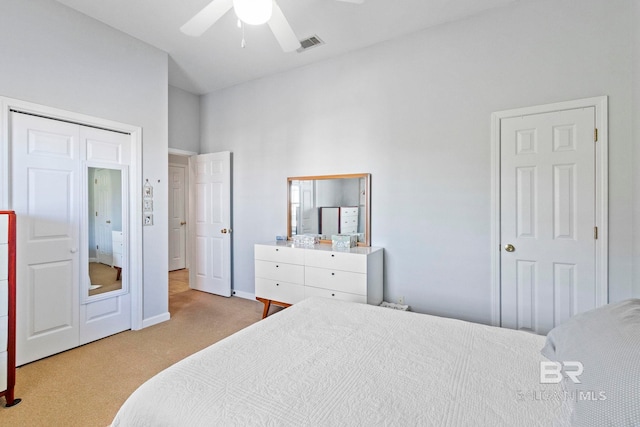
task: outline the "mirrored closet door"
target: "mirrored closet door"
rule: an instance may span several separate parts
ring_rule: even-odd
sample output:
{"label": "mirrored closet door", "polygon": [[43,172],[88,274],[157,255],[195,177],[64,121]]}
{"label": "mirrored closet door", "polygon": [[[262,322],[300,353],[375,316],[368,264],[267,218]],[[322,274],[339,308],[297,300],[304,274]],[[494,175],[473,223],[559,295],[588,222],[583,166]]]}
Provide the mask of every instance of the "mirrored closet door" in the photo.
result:
{"label": "mirrored closet door", "polygon": [[[131,135],[18,112],[10,112],[11,191],[11,204],[18,216],[18,257],[17,274],[20,285],[17,295],[17,364],[21,365],[130,328],[131,324],[131,308],[127,270],[128,260],[129,177]],[[92,283],[91,266],[93,262],[104,269],[109,279],[102,284]],[[114,251],[114,231],[120,238]]]}

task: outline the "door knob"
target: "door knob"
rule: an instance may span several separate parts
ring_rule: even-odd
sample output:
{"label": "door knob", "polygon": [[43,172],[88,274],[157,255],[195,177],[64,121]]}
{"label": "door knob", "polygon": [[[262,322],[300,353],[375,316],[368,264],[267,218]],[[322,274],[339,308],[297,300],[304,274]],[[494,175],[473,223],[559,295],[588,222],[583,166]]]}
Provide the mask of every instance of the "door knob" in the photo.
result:
{"label": "door knob", "polygon": [[181,226],[186,224],[186,222],[185,221],[181,221],[180,224]]}
{"label": "door knob", "polygon": [[75,253],[77,252],[77,248],[71,248],[70,251],[71,253]]}
{"label": "door knob", "polygon": [[226,234],[227,233],[227,229],[225,229],[227,228],[223,229],[220,231],[222,234]]}
{"label": "door knob", "polygon": [[106,223],[109,224],[112,222],[109,220],[107,220]]}
{"label": "door knob", "polygon": [[507,244],[506,246],[505,244],[505,250],[508,252],[513,252],[515,251],[515,247],[511,244]]}

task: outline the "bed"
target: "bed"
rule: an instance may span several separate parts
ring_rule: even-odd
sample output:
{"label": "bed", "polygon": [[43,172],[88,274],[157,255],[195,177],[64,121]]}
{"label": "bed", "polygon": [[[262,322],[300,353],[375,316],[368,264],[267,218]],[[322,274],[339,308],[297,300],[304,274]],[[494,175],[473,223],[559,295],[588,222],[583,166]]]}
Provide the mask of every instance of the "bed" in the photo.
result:
{"label": "bed", "polygon": [[201,426],[224,425],[321,426],[345,425],[498,426],[569,426],[572,406],[566,396],[566,382],[541,384],[540,361],[549,361],[539,352],[544,346],[550,359],[562,349],[561,337],[545,346],[545,337],[525,332],[373,306],[318,298],[310,298],[267,318],[183,360],[152,378],[131,395],[116,415],[112,426]]}

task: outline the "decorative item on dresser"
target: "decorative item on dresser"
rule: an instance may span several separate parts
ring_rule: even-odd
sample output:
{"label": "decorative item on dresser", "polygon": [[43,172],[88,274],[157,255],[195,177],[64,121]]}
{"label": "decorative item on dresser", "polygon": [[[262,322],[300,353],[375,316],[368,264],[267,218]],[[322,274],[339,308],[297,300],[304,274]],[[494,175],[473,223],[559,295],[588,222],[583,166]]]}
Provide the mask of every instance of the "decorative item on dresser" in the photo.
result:
{"label": "decorative item on dresser", "polygon": [[277,242],[255,245],[255,287],[256,299],[264,303],[263,318],[267,316],[271,304],[286,307],[301,301],[307,297],[318,296],[348,301],[377,305],[381,303],[383,298],[383,248],[361,246],[334,250],[331,245],[321,244],[310,247],[296,247],[292,242]]}
{"label": "decorative item on dresser", "polygon": [[14,406],[22,400],[14,397],[15,379],[15,355],[16,283],[16,214],[12,211],[0,211],[0,396],[4,396],[6,401],[6,407]]}

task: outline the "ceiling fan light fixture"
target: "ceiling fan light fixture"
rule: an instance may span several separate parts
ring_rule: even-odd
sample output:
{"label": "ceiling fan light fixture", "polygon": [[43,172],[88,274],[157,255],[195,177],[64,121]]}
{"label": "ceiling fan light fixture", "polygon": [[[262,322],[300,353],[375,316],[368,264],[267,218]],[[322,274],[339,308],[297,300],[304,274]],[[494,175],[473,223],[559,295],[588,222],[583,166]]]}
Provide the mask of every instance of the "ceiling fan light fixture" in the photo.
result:
{"label": "ceiling fan light fixture", "polygon": [[272,17],[273,5],[272,0],[233,0],[233,8],[238,18],[243,22],[250,25],[260,25],[266,23]]}

